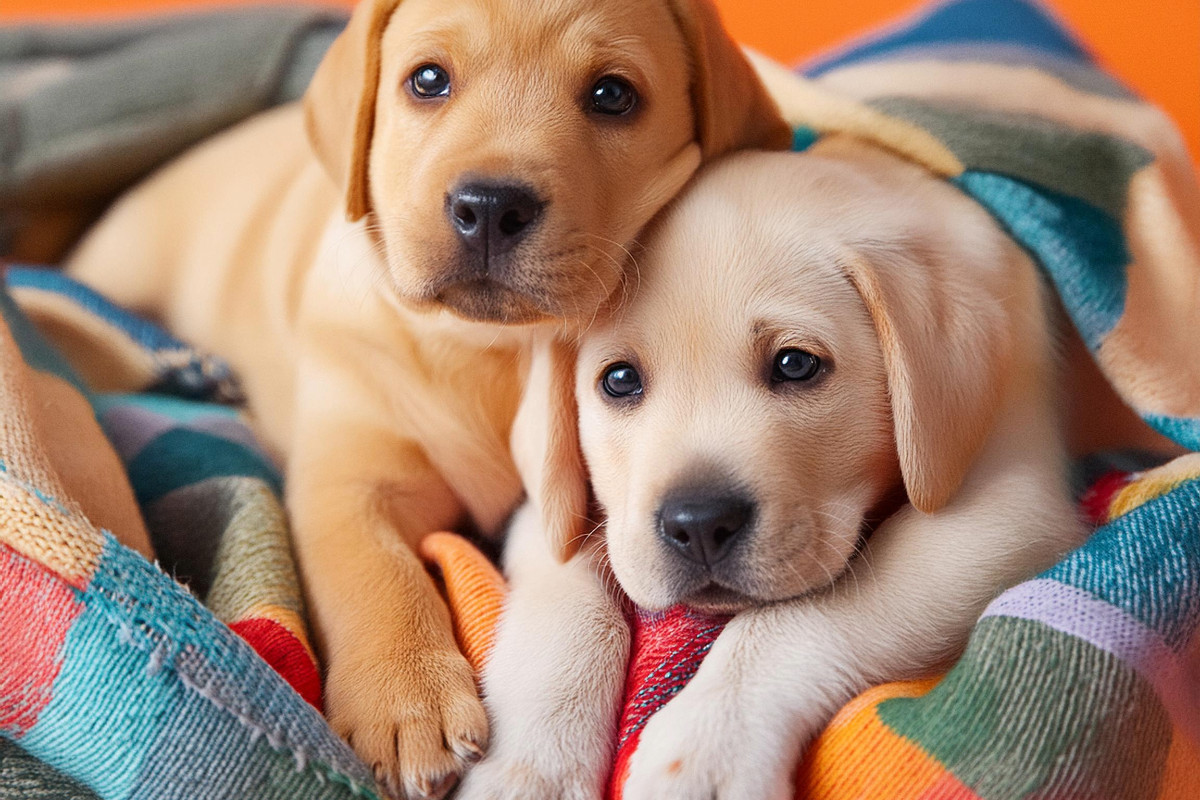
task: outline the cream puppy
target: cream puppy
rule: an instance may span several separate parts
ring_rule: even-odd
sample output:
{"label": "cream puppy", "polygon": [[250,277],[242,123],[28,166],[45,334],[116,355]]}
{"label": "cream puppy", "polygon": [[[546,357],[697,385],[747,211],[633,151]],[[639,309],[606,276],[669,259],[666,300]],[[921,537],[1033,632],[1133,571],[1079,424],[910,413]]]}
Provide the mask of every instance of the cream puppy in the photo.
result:
{"label": "cream puppy", "polygon": [[[463,798],[599,798],[611,755],[629,638],[608,571],[639,606],[658,610],[679,603],[734,615],[692,682],[647,724],[625,785],[625,800],[783,800],[792,796],[791,774],[803,748],[844,702],[872,684],[930,674],[959,653],[978,614],[1001,590],[1049,565],[1084,538],[1069,495],[1055,384],[1058,369],[1048,300],[1032,262],[979,207],[951,186],[902,160],[848,139],[833,137],[804,154],[741,154],[707,169],[650,231],[631,299],[574,344],[543,342],[518,422],[514,445],[535,507],[518,516],[508,562],[514,593],[483,683],[495,734],[493,749],[464,788]],[[587,537],[589,476],[604,536]]]}

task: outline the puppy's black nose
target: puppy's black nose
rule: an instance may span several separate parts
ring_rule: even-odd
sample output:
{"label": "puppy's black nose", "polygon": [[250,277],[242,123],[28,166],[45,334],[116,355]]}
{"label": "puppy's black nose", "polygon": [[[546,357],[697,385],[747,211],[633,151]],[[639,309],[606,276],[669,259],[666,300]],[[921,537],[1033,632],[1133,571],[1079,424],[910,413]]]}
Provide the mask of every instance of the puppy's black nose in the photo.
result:
{"label": "puppy's black nose", "polygon": [[753,504],[736,496],[712,497],[696,495],[671,498],[665,501],[659,511],[659,531],[662,538],[688,559],[709,568],[728,555],[740,534],[747,526],[753,514]]}
{"label": "puppy's black nose", "polygon": [[452,225],[467,248],[481,251],[488,257],[507,252],[520,242],[534,226],[545,204],[527,188],[513,184],[468,183],[458,187],[447,196],[446,208]]}

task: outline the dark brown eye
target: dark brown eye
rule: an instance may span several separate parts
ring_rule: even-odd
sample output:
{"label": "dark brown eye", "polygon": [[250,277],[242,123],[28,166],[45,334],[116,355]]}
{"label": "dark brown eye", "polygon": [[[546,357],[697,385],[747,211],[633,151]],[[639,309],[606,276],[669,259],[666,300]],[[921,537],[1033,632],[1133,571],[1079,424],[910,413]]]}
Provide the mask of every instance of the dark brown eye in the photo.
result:
{"label": "dark brown eye", "polygon": [[625,80],[614,76],[605,76],[600,78],[591,90],[590,99],[592,109],[602,114],[616,116],[628,113],[635,106],[637,99],[637,94],[633,87]]}
{"label": "dark brown eye", "polygon": [[409,83],[412,93],[419,98],[427,98],[444,97],[450,95],[450,78],[448,72],[439,65],[430,63],[418,67],[410,76]]}
{"label": "dark brown eye", "polygon": [[610,397],[618,399],[627,398],[641,394],[643,388],[641,378],[636,369],[628,363],[621,362],[607,367],[601,379],[601,386],[605,394]]}
{"label": "dark brown eye", "polygon": [[816,355],[797,348],[787,348],[778,352],[775,357],[772,372],[772,381],[779,382],[808,381],[815,377],[821,369],[821,361]]}

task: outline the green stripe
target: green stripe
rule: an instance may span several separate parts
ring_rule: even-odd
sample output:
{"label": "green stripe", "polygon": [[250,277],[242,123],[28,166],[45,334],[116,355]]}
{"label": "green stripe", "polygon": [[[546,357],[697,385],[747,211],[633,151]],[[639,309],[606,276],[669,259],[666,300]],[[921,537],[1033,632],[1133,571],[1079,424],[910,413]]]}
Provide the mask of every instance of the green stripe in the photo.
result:
{"label": "green stripe", "polygon": [[872,100],[869,105],[891,116],[903,119],[924,129],[941,141],[963,164],[966,170],[993,172],[1027,181],[1085,201],[1102,209],[1118,220],[1123,219],[1130,181],[1134,174],[1156,160],[1151,152],[1128,140],[1099,132],[1077,130],[1066,124],[1038,116],[963,106],[961,99],[952,104],[893,97]]}
{"label": "green stripe", "polygon": [[282,489],[278,475],[257,453],[242,445],[214,435],[183,428],[175,428],[164,433],[145,446],[128,465],[128,473],[139,503],[145,505],[179,488],[217,477],[238,476],[258,478],[279,494]]}
{"label": "green stripe", "polygon": [[1026,796],[1142,798],[1155,799],[1172,737],[1172,726],[1159,698],[1149,685],[1123,661],[1083,641],[1034,621],[992,616],[980,621],[961,660],[940,684],[923,698],[897,698],[880,703],[878,716],[893,731],[919,745],[984,800],[1008,800]]}
{"label": "green stripe", "polygon": [[219,481],[227,498],[226,505],[232,513],[221,536],[214,566],[212,587],[204,601],[216,617],[226,622],[232,621],[236,614],[259,602],[269,603],[288,609],[303,618],[304,611],[295,564],[291,551],[284,510],[277,496],[261,483],[238,478],[226,478]]}

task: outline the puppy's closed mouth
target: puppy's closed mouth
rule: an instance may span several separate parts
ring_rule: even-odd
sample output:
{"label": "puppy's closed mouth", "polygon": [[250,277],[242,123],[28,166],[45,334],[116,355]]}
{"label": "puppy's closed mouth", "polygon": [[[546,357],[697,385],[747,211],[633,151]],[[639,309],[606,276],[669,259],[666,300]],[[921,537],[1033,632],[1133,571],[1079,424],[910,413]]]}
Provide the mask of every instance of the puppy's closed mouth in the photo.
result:
{"label": "puppy's closed mouth", "polygon": [[469,320],[507,324],[519,324],[539,322],[552,316],[526,294],[514,290],[494,280],[487,278],[477,278],[445,285],[429,298],[430,302],[445,306],[457,314]]}

